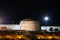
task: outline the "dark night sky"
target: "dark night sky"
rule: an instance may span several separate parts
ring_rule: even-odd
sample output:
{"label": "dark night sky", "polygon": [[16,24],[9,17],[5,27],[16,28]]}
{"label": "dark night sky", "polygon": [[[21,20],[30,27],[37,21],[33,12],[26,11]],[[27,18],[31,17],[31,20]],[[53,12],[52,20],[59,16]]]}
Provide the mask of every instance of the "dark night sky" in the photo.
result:
{"label": "dark night sky", "polygon": [[12,24],[12,22],[13,20],[15,24],[18,24],[20,20],[24,19],[25,18],[30,18],[35,19],[40,21],[41,25],[44,25],[44,21],[43,18],[45,15],[49,16],[50,19],[47,23],[47,25],[60,25],[60,3],[57,1],[47,1],[33,2],[26,2],[22,1],[24,2],[16,1],[17,0],[13,1],[0,1],[0,18],[1,16],[4,21],[3,24]]}

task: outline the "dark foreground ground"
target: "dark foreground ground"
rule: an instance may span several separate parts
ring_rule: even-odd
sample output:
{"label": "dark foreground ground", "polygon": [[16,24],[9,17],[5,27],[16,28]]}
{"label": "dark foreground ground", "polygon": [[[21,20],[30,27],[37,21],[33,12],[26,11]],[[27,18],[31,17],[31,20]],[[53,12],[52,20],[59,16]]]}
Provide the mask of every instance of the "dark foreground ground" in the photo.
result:
{"label": "dark foreground ground", "polygon": [[0,30],[0,40],[60,40],[60,32],[48,32],[44,31],[46,32],[38,31],[30,31],[18,30]]}

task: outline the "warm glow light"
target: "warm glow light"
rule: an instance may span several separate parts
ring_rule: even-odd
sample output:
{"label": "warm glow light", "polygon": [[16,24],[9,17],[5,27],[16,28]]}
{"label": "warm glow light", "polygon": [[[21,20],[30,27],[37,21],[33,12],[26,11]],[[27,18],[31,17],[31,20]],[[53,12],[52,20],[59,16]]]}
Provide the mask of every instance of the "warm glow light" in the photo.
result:
{"label": "warm glow light", "polygon": [[53,36],[47,35],[46,36],[42,35],[39,34],[35,36],[39,39],[52,39],[52,38],[56,39],[60,39],[60,37],[53,35],[55,36],[51,35]]}
{"label": "warm glow light", "polygon": [[52,39],[54,37],[51,36],[47,36],[48,39]]}
{"label": "warm glow light", "polygon": [[45,36],[41,35],[40,36],[39,34],[35,36],[39,39],[45,39]]}
{"label": "warm glow light", "polygon": [[0,36],[0,40],[2,38],[1,34]]}
{"label": "warm glow light", "polygon": [[29,38],[23,35],[17,35],[13,38],[23,39],[22,38],[26,40],[31,40]]}
{"label": "warm glow light", "polygon": [[16,38],[20,39],[23,38],[23,35],[16,35],[15,39]]}
{"label": "warm glow light", "polygon": [[11,35],[7,35],[3,37],[11,39],[14,37]]}
{"label": "warm glow light", "polygon": [[56,39],[60,39],[60,37],[56,36],[52,36]]}
{"label": "warm glow light", "polygon": [[[32,40],[30,38],[25,35],[2,35],[4,36],[0,35],[0,39],[8,38],[9,39],[16,39],[14,40],[21,39],[19,40],[23,39],[28,40]],[[36,34],[36,38],[39,39],[54,39],[52,38],[59,40],[60,38],[60,36],[54,35],[55,36],[51,35],[46,35]]]}
{"label": "warm glow light", "polygon": [[41,39],[41,35],[36,35],[38,39]]}

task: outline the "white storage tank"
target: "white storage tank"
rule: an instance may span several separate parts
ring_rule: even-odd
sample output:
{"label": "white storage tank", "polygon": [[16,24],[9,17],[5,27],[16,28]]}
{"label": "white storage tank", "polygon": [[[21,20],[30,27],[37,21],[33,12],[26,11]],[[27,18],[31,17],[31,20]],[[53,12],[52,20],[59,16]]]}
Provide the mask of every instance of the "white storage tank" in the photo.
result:
{"label": "white storage tank", "polygon": [[36,31],[40,30],[40,26],[38,21],[35,21],[31,19],[25,19],[21,21],[20,24],[20,30],[24,30],[31,31]]}

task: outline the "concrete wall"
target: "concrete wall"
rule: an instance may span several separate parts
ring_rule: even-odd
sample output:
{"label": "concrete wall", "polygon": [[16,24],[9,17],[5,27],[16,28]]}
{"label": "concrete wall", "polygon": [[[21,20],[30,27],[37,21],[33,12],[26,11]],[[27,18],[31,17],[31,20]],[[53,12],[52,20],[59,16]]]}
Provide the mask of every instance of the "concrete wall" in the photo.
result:
{"label": "concrete wall", "polygon": [[14,30],[20,30],[20,26],[17,24],[0,24],[0,28],[3,27],[4,27]]}
{"label": "concrete wall", "polygon": [[60,26],[46,26],[41,26],[41,30],[46,30],[50,32],[49,30],[50,28],[51,27],[53,28],[53,33],[54,31],[54,29],[57,28],[59,29],[57,30],[60,30]]}

